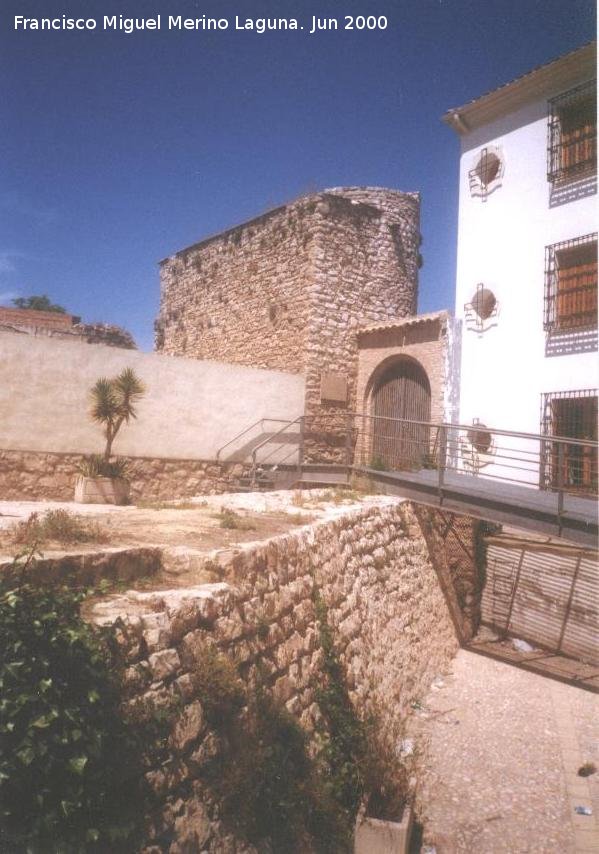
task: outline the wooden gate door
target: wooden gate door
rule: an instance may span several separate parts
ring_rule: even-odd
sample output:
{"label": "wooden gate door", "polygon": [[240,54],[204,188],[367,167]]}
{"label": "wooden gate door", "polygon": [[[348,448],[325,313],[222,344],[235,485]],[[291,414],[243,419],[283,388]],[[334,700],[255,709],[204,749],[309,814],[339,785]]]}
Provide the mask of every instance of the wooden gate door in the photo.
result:
{"label": "wooden gate door", "polygon": [[[431,394],[429,381],[424,369],[413,360],[403,359],[386,369],[380,378],[374,390],[372,411],[374,416],[373,444],[372,455],[374,464],[382,464],[389,469],[407,469],[420,467],[430,451],[430,427],[426,424],[413,422],[429,422],[431,413]],[[403,419],[403,421],[385,420],[387,419]]]}

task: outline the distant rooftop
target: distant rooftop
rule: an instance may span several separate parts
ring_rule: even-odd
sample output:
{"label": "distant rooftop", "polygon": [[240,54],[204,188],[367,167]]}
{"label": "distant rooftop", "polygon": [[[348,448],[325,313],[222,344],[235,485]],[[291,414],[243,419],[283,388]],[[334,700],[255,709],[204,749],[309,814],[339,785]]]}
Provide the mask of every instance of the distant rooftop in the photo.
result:
{"label": "distant rooftop", "polygon": [[547,98],[596,76],[596,42],[591,42],[547,63],[537,67],[509,82],[459,107],[449,109],[441,119],[461,135],[486,124],[498,117],[514,111],[529,102],[543,97]]}

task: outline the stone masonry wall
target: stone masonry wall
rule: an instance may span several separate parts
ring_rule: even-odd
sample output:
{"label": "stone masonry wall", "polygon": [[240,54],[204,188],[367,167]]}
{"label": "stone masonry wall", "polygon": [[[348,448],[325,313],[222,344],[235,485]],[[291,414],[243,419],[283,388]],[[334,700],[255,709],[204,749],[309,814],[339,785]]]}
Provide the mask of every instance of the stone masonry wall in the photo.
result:
{"label": "stone masonry wall", "polygon": [[[243,474],[247,466],[241,463],[219,463],[214,461],[119,457],[128,460],[130,468],[131,499],[168,499],[189,497],[200,494],[212,494],[234,491],[236,479]],[[74,487],[80,463],[85,459],[85,455],[0,450],[0,500],[73,500]]]}
{"label": "stone masonry wall", "polygon": [[202,780],[202,768],[223,749],[219,734],[208,727],[193,671],[207,644],[214,645],[236,663],[242,679],[250,686],[266,678],[266,687],[312,734],[320,719],[315,690],[323,657],[314,607],[314,593],[318,591],[328,607],[328,618],[353,705],[362,718],[375,713],[380,723],[380,749],[398,754],[398,742],[411,702],[424,693],[434,676],[445,670],[458,647],[452,621],[415,517],[408,504],[380,505],[344,513],[334,518],[244,549],[222,567],[222,582],[197,588],[125,593],[102,600],[94,606],[90,619],[107,626],[119,618],[119,637],[129,663],[125,683],[128,701],[160,708],[175,698],[181,705],[171,729],[169,759],[148,771],[147,778],[157,797],[157,808],[148,832],[148,852],[245,852],[255,850],[234,836],[219,817],[218,806]]}
{"label": "stone masonry wall", "polygon": [[[411,315],[416,309],[419,256],[419,200],[417,194],[374,188],[336,188],[298,200],[173,255],[161,263],[161,308],[156,324],[156,349],[162,352],[305,373],[307,377],[306,413],[320,412],[320,385],[322,372],[338,373],[348,378],[348,407],[356,405],[357,346],[356,335],[358,325]],[[335,415],[341,408],[328,405],[325,412]]]}

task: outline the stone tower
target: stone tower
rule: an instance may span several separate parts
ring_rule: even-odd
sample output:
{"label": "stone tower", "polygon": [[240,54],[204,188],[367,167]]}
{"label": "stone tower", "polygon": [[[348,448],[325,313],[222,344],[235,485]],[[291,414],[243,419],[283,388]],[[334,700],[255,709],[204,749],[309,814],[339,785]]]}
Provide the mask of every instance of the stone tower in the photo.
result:
{"label": "stone tower", "polygon": [[301,373],[306,376],[306,413],[333,415],[356,407],[357,331],[360,326],[409,316],[416,311],[420,235],[418,194],[379,188],[351,188],[336,188],[305,196],[178,252],[161,262],[161,303],[156,325],[156,349],[163,353]]}

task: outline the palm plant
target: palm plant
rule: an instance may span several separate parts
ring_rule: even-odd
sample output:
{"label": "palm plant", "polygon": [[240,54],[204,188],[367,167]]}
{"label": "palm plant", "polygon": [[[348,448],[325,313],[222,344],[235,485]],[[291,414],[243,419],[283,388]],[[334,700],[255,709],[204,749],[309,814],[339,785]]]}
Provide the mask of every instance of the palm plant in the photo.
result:
{"label": "palm plant", "polygon": [[119,375],[111,379],[103,378],[98,379],[90,392],[92,404],[90,414],[93,420],[102,425],[106,441],[103,459],[105,465],[109,464],[113,443],[122,425],[137,417],[136,405],[145,393],[146,389],[143,383],[131,368],[125,368]]}

